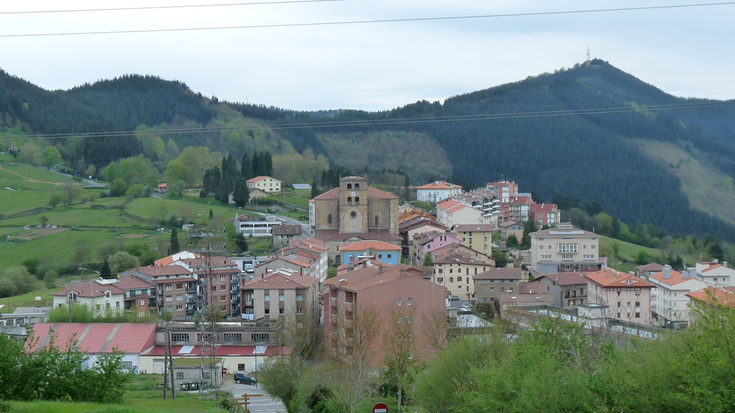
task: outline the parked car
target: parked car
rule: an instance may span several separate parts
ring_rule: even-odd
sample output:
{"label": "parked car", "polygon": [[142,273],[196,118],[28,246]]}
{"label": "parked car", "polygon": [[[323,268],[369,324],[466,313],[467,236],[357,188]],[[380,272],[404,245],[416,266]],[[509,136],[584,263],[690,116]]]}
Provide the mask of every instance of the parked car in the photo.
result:
{"label": "parked car", "polygon": [[257,384],[256,380],[248,375],[247,373],[241,372],[237,372],[235,375],[235,382],[239,384],[248,384],[253,385]]}

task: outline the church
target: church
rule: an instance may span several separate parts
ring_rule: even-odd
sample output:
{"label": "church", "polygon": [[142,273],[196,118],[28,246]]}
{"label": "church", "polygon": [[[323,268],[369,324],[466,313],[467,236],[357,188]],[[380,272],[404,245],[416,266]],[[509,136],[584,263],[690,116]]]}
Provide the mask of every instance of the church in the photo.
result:
{"label": "church", "polygon": [[340,179],[340,186],[311,199],[309,207],[310,223],[316,238],[322,240],[325,246],[329,248],[329,257],[335,264],[340,264],[340,257],[337,248],[357,241],[372,240],[388,242],[401,247],[401,239],[398,235],[398,213],[399,197],[391,193],[374,188],[368,186],[367,179],[359,176],[350,176]]}

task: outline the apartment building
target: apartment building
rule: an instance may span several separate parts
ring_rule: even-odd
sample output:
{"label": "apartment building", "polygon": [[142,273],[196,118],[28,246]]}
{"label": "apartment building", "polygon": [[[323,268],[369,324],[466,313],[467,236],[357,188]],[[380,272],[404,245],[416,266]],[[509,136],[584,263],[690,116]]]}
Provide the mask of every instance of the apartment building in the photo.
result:
{"label": "apartment building", "polygon": [[598,271],[584,274],[587,281],[589,304],[599,304],[607,306],[609,318],[635,323],[651,325],[653,320],[651,312],[651,295],[655,285],[632,275],[609,268]]}
{"label": "apartment building", "polygon": [[599,235],[594,233],[575,228],[570,223],[563,223],[554,228],[531,233],[531,273],[535,276],[546,274],[554,274],[560,272],[578,272],[597,271],[606,266],[606,259],[599,256]]}
{"label": "apartment building", "polygon": [[458,236],[462,242],[462,244],[477,251],[489,256],[492,255],[492,237],[494,229],[493,225],[487,224],[477,224],[473,225],[463,224],[454,226],[453,230]]}
{"label": "apartment building", "polygon": [[662,326],[674,328],[685,328],[688,324],[690,320],[690,299],[687,294],[704,289],[710,285],[696,277],[697,273],[695,267],[681,272],[673,270],[669,265],[665,265],[661,272],[655,273],[650,275],[649,280],[655,287],[651,308],[653,313],[653,318]]}
{"label": "apartment building", "polygon": [[258,322],[267,323],[279,319],[294,317],[302,317],[318,324],[319,318],[319,288],[320,284],[318,279],[291,269],[280,268],[271,270],[251,280],[244,280],[240,287],[242,298],[242,319]]}

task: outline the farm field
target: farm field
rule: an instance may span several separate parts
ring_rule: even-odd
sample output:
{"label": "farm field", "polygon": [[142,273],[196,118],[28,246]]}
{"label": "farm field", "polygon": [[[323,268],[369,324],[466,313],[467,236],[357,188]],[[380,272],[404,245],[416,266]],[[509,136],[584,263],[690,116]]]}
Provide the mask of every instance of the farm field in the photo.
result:
{"label": "farm field", "polygon": [[201,203],[195,203],[181,200],[148,198],[139,198],[130,203],[126,208],[126,212],[139,217],[149,220],[159,220],[165,218],[169,213],[174,213],[179,217],[191,218],[195,221],[204,220],[208,220],[210,208],[213,212],[215,217],[219,219],[230,219],[235,217],[237,210],[232,208],[223,206],[218,202],[214,202],[210,205]]}
{"label": "farm field", "polygon": [[41,216],[44,215],[48,218],[48,225],[55,225],[69,227],[77,225],[80,227],[95,227],[122,228],[145,225],[143,222],[127,217],[118,209],[108,209],[90,210],[91,204],[76,204],[68,207],[57,207],[52,210],[31,215],[8,219],[0,222],[1,226],[10,226],[39,225]]}

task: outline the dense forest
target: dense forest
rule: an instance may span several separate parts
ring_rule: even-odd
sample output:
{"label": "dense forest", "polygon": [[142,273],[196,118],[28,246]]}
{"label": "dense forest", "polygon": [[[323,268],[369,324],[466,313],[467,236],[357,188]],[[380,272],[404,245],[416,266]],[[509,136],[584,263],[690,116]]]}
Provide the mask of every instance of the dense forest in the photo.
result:
{"label": "dense forest", "polygon": [[343,166],[355,172],[380,172],[402,166],[417,185],[429,177],[450,178],[468,188],[503,178],[516,181],[522,190],[534,192],[549,200],[555,192],[603,204],[605,211],[630,224],[640,221],[679,234],[710,235],[735,242],[735,226],[691,207],[679,179],[668,171],[666,165],[647,156],[633,140],[650,140],[676,144],[695,157],[706,160],[730,177],[735,177],[735,103],[673,97],[598,59],[587,65],[583,64],[500,86],[450,98],[443,102],[418,102],[389,111],[373,113],[352,110],[301,112],[250,104],[222,102],[191,91],[184,83],[147,76],[128,75],[62,91],[47,91],[0,70],[0,135],[15,137],[19,135],[44,135],[40,146],[56,145],[68,166],[81,172],[92,163],[100,169],[111,162],[143,153],[162,173],[166,164],[187,147],[203,147],[239,159],[245,154],[265,150],[275,155],[306,152],[326,156],[333,167]]}

